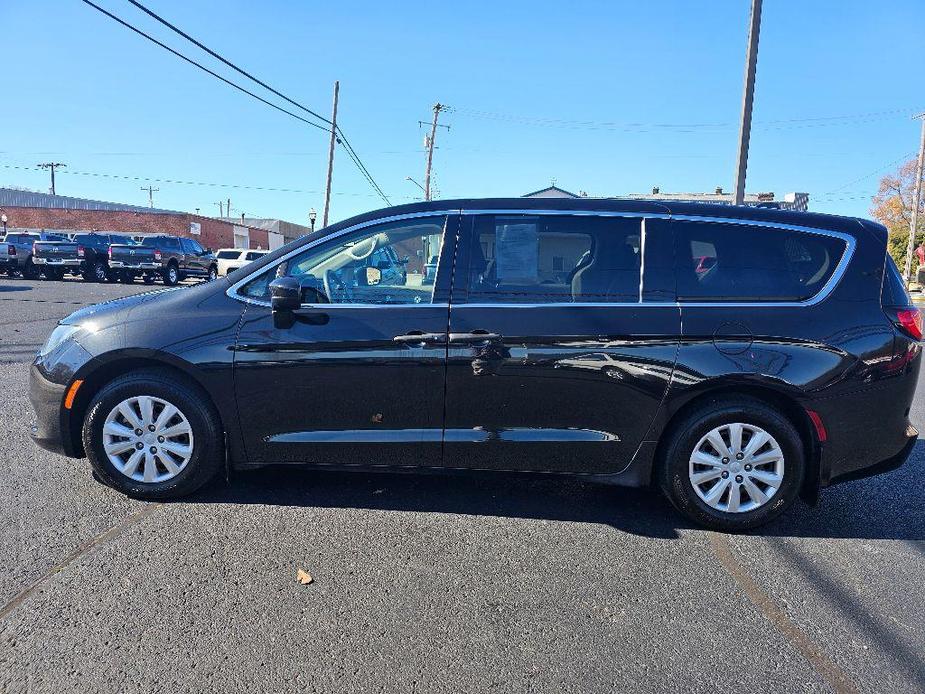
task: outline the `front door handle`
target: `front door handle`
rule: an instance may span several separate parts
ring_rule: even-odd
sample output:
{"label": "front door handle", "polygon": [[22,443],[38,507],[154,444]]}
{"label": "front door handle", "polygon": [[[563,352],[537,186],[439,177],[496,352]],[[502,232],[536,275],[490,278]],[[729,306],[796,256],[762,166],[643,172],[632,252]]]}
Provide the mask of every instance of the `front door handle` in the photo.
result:
{"label": "front door handle", "polygon": [[427,333],[420,331],[411,331],[411,332],[393,337],[393,342],[404,344],[423,344],[444,343],[446,340],[446,333]]}
{"label": "front door handle", "polygon": [[466,333],[449,333],[448,340],[450,343],[461,344],[475,344],[487,342],[494,342],[501,341],[502,337],[500,334],[477,330]]}

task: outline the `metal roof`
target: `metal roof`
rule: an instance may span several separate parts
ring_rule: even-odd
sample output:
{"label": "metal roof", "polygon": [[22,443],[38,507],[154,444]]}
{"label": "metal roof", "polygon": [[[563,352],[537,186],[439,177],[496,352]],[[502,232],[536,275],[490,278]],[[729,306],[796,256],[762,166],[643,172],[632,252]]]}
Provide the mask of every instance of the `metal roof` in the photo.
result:
{"label": "metal roof", "polygon": [[78,198],[37,192],[0,188],[0,207],[25,207],[59,209],[86,210],[125,211],[154,214],[188,214],[184,212],[118,203]]}

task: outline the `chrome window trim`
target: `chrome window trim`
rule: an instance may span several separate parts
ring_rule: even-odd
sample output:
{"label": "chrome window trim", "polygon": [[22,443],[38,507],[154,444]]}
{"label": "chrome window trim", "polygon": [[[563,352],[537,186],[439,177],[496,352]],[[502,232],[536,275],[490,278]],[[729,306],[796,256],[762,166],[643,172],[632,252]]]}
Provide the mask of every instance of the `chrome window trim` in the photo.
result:
{"label": "chrome window trim", "polygon": [[[281,263],[296,254],[340,236],[369,226],[423,217],[459,215],[508,215],[512,214],[535,215],[586,216],[637,218],[642,222],[641,248],[645,237],[645,219],[660,219],[761,227],[826,236],[842,240],[847,246],[827,283],[813,296],[802,301],[712,302],[681,301],[667,302],[574,302],[524,303],[454,303],[453,307],[491,308],[496,307],[512,308],[565,307],[680,307],[703,308],[785,308],[813,306],[825,300],[839,284],[854,254],[857,242],[852,235],[827,229],[773,221],[743,219],[734,217],[715,217],[699,215],[674,215],[659,213],[587,209],[582,210],[528,209],[507,208],[491,209],[452,209],[429,210],[377,218],[356,224],[298,247],[276,260]],[[241,286],[266,270],[266,266],[249,274],[229,287],[225,292],[227,296],[243,303],[269,307],[271,303],[242,296],[236,292]],[[431,307],[445,308],[450,304],[324,304],[325,308],[342,307],[348,308]],[[641,257],[640,282],[644,286],[644,261]],[[441,249],[446,240],[444,231]]]}

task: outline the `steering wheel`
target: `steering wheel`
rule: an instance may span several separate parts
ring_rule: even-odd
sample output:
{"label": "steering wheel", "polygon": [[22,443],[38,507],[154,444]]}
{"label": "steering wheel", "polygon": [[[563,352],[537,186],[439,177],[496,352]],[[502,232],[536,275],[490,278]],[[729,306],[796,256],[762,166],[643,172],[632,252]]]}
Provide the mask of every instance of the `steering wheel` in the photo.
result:
{"label": "steering wheel", "polygon": [[331,303],[339,303],[334,301],[335,295],[332,290],[337,289],[348,300],[352,299],[352,291],[346,282],[344,282],[339,271],[335,270],[326,270],[322,280],[325,293]]}

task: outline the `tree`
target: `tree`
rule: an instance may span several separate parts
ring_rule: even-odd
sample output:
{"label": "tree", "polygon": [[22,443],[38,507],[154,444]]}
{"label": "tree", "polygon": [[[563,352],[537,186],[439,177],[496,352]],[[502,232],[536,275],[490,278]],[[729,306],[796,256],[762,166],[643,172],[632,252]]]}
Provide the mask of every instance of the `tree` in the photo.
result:
{"label": "tree", "polygon": [[[888,251],[901,269],[904,265],[907,249],[914,191],[914,181],[917,161],[913,158],[901,165],[897,171],[882,178],[870,211],[871,215],[889,229]],[[922,203],[925,203],[925,193],[920,204],[916,233],[916,246],[925,240],[925,216]],[[918,266],[914,258],[913,268]]]}

